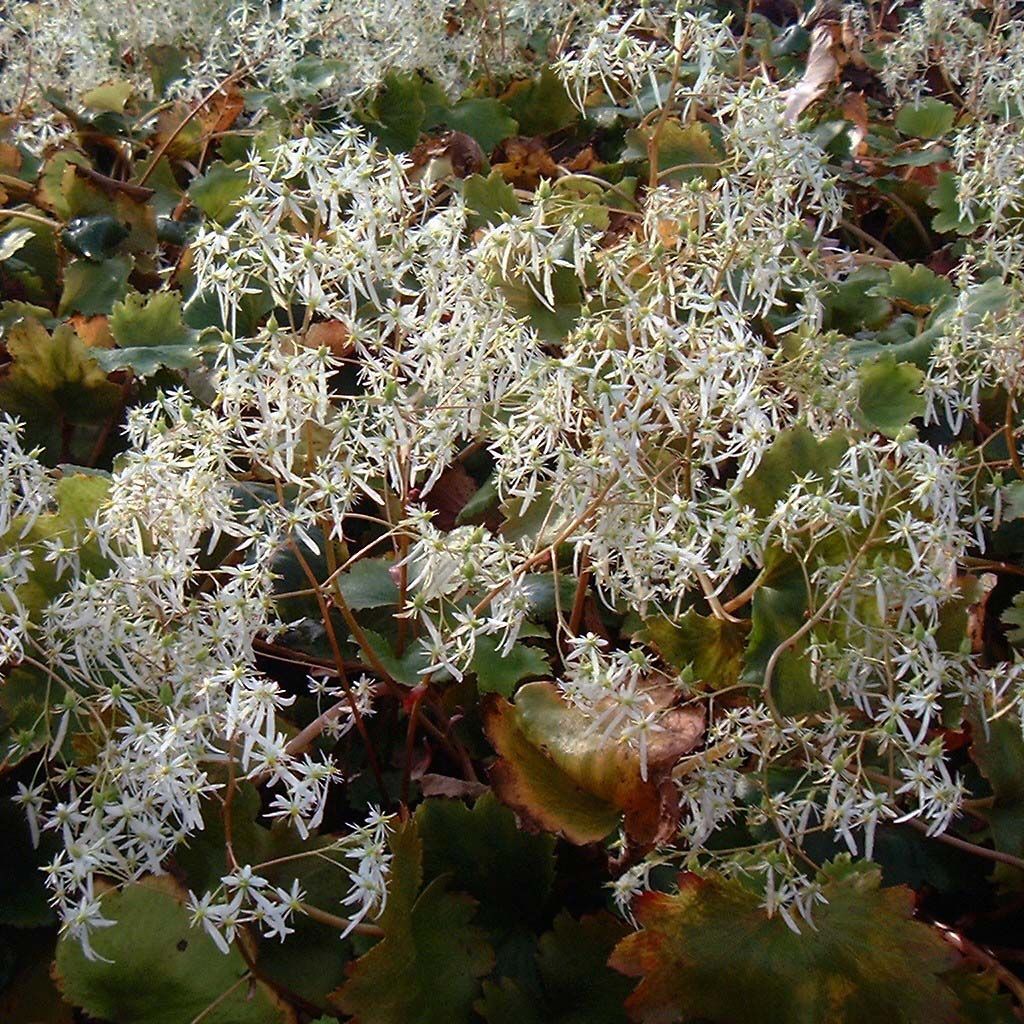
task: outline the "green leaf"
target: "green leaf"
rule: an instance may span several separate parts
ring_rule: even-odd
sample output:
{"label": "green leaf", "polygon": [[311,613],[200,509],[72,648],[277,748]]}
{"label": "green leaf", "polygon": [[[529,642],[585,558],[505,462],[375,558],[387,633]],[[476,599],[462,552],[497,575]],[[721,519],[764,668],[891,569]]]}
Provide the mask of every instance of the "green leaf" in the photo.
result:
{"label": "green leaf", "polygon": [[416,640],[408,642],[401,656],[397,654],[388,638],[373,630],[364,629],[364,634],[368,642],[383,665],[394,680],[408,686],[416,686],[422,679],[422,672],[431,662],[428,654],[422,645]]}
{"label": "green leaf", "polygon": [[[696,122],[684,126],[677,120],[668,120],[661,127],[657,142],[658,168],[659,180],[683,182],[700,177],[710,182],[717,180],[721,172],[714,165],[723,160],[723,154],[714,144],[706,127]],[[658,129],[652,126],[644,129],[632,129],[626,133],[627,146],[620,159],[648,161],[649,143]]]}
{"label": "green leaf", "polygon": [[386,148],[394,152],[411,150],[418,140],[426,117],[426,107],[423,96],[423,82],[417,74],[390,72],[384,79],[383,84],[367,106],[357,113],[358,119],[377,139]]}
{"label": "green leaf", "polygon": [[89,260],[74,260],[65,270],[63,291],[58,309],[60,315],[65,316],[71,313],[80,313],[87,316],[109,314],[115,302],[124,297],[127,290],[127,281],[133,267],[131,256],[119,256],[96,263]]}
{"label": "green leaf", "polygon": [[464,505],[456,518],[456,525],[463,525],[482,518],[497,504],[499,496],[496,482],[493,476],[487,479],[474,493]]}
{"label": "green leaf", "polygon": [[514,84],[502,98],[510,114],[518,122],[520,134],[527,136],[547,135],[574,124],[580,117],[559,77],[546,65],[535,79]]}
{"label": "green leaf", "polygon": [[[769,661],[777,647],[796,633],[806,622],[808,597],[804,573],[798,559],[777,549],[772,549],[766,554],[763,580],[753,597],[751,607],[751,627],[744,662],[742,680],[754,686],[762,685]],[[805,637],[782,652],[775,665],[771,682],[771,691],[780,714],[795,716],[825,709],[828,701],[813,683],[807,653],[808,637]]]}
{"label": "green leaf", "polygon": [[605,912],[575,920],[565,910],[555,918],[553,930],[540,937],[537,960],[541,984],[540,996],[527,995],[515,981],[509,978],[484,983],[484,997],[476,1007],[489,1024],[628,1024],[623,1004],[629,992],[631,982],[608,968],[607,961],[614,947],[629,931],[625,923]]}
{"label": "green leaf", "polygon": [[[23,532],[23,522],[15,521],[7,533],[0,536],[0,552],[9,544],[26,545],[41,545],[44,540],[60,537],[69,541],[82,531],[85,521],[95,514],[109,493],[110,479],[106,474],[75,473],[63,476],[56,484],[57,511],[45,513],[37,517],[30,530]],[[69,577],[58,577],[53,564],[41,559],[34,559],[26,581],[17,588],[17,597],[33,621],[38,621],[38,613],[67,589]],[[108,564],[94,541],[82,547],[80,555],[82,568],[100,579],[106,574]]]}
{"label": "green leaf", "polygon": [[484,793],[471,810],[458,800],[432,799],[423,802],[414,818],[423,844],[423,870],[428,882],[447,874],[453,884],[479,901],[477,918],[482,927],[501,933],[523,925],[534,929],[543,922],[555,873],[555,841],[552,836],[531,834],[518,827],[514,814],[500,803],[492,793]]}
{"label": "green leaf", "polygon": [[156,96],[164,96],[169,85],[185,77],[190,61],[187,53],[182,49],[169,45],[154,44],[145,48],[145,60]]}
{"label": "green leaf", "polygon": [[522,278],[495,277],[491,282],[501,289],[513,311],[519,316],[526,318],[545,342],[558,343],[572,330],[581,312],[582,291],[578,277],[571,266],[559,266],[551,273],[551,302],[546,297],[543,302],[538,296],[541,286],[539,281],[529,282]]}
{"label": "green leaf", "polygon": [[249,190],[249,176],[247,171],[241,167],[232,166],[222,161],[216,161],[203,176],[192,182],[188,189],[188,195],[192,202],[210,218],[220,224],[227,224],[235,217],[235,202]]}
{"label": "green leaf", "polygon": [[349,967],[349,978],[331,997],[331,1002],[359,1024],[469,1024],[482,977],[492,968],[495,958],[483,932],[471,923],[476,903],[468,896],[447,892],[442,877],[430,882],[417,897],[422,873],[420,862],[421,847],[414,825],[408,825],[392,838],[394,854],[388,903],[379,921],[385,938]]}
{"label": "green leaf", "polygon": [[958,1021],[962,1024],[1019,1024],[1019,1018],[1015,1012],[1012,1000],[999,992],[999,984],[996,979],[988,975],[969,970],[958,970],[947,975],[945,979],[960,999]]}
{"label": "green leaf", "polygon": [[39,181],[39,195],[45,205],[54,210],[62,220],[68,220],[73,214],[65,195],[64,183],[68,166],[74,164],[89,167],[89,161],[83,154],[71,149],[63,149],[48,158],[43,168]]}
{"label": "green leaf", "polygon": [[386,558],[372,559],[365,558],[358,561],[347,571],[339,577],[336,584],[351,611],[396,605],[398,600],[398,586],[391,574],[394,562]]}
{"label": "green leaf", "polygon": [[795,935],[778,914],[770,920],[760,906],[760,894],[718,874],[680,876],[678,894],[648,893],[637,899],[633,911],[642,930],[623,939],[612,955],[611,965],[625,974],[643,979],[626,1004],[632,1020],[665,1023],[698,1019],[723,1024],[859,1024],[880,1019],[898,1024],[953,1024],[959,1020],[956,996],[939,976],[955,965],[955,955],[934,930],[913,920],[914,894],[905,887],[880,888],[881,872],[869,864],[852,867],[837,860],[818,875],[828,903],[814,906],[814,925]]}
{"label": "green leaf", "polygon": [[746,635],[750,625],[746,622],[734,622],[700,614],[690,609],[673,621],[660,617],[646,620],[637,638],[652,645],[669,665],[678,670],[692,669],[694,680],[713,690],[735,685],[742,667]]}
{"label": "green leaf", "polygon": [[925,139],[938,139],[947,133],[953,125],[956,112],[954,106],[933,98],[925,98],[916,103],[903,106],[896,115],[894,123],[898,131],[907,136]]}
{"label": "green leaf", "polygon": [[[556,598],[556,578],[553,572],[528,573],[522,580],[521,586],[529,602],[529,616],[538,619],[550,619],[556,616],[560,605],[563,611],[570,609],[576,593],[577,581],[573,576],[560,573],[557,578],[557,602]],[[538,501],[534,505],[544,507],[544,502]]]}
{"label": "green leaf", "polygon": [[516,197],[513,189],[497,171],[492,171],[487,178],[476,174],[467,177],[462,184],[463,197],[468,211],[467,222],[470,230],[501,223],[505,215],[512,217],[520,216],[524,210]]}
{"label": "green leaf", "polygon": [[889,275],[880,267],[869,266],[859,268],[848,276],[840,283],[832,285],[823,297],[825,311],[824,330],[836,330],[851,336],[861,330],[878,330],[888,321],[892,310],[890,302],[883,297],[874,295],[871,289],[888,282]]}
{"label": "green leaf", "polygon": [[518,122],[510,115],[507,107],[497,99],[489,98],[467,98],[442,111],[436,122],[472,137],[486,154],[491,153],[497,145],[505,139],[517,134],[519,129]]}
{"label": "green leaf", "polygon": [[944,171],[939,173],[936,186],[928,197],[929,205],[938,210],[932,220],[932,228],[939,233],[957,233],[961,235],[971,235],[988,216],[984,211],[977,211],[978,219],[970,220],[964,216],[958,200],[958,179],[953,171]]}
{"label": "green leaf", "polygon": [[1007,630],[1006,634],[1007,640],[1014,644],[1019,644],[1024,641],[1024,591],[1014,596],[1012,606],[1002,613],[1000,621],[1004,624],[1013,628]]}
{"label": "green leaf", "polygon": [[49,721],[52,705],[59,701],[59,695],[52,693],[47,678],[37,671],[24,667],[5,670],[5,677],[0,688],[0,741],[3,745],[5,763],[17,765],[31,755],[43,749],[50,737]]}
{"label": "green leaf", "polygon": [[61,231],[61,241],[65,248],[74,254],[96,262],[100,262],[112,256],[121,242],[129,236],[129,229],[111,214],[97,214],[91,216],[75,218]]}
{"label": "green leaf", "polygon": [[873,362],[862,364],[859,369],[859,410],[866,426],[894,438],[912,419],[922,416],[925,411],[925,400],[920,391],[926,374],[914,365],[904,362],[898,363],[890,356],[885,356]]}
{"label": "green leaf", "polygon": [[[334,840],[332,836],[313,836],[303,841],[292,828],[277,825],[272,829],[259,824],[260,797],[256,787],[244,782],[238,786],[232,805],[232,847],[240,863],[267,864],[258,872],[272,884],[287,891],[297,879],[310,905],[328,909],[336,907],[349,890],[349,875],[336,863],[339,854],[329,852]],[[328,994],[344,981],[344,968],[352,953],[351,939],[341,940],[337,929],[301,914],[291,921],[294,931],[284,943],[271,939],[259,942],[258,959],[261,978],[324,1009]],[[204,829],[190,838],[189,844],[175,853],[176,868],[184,872],[189,888],[198,893],[215,889],[224,873],[225,833],[219,804],[215,802],[204,808]]]}
{"label": "green leaf", "polygon": [[0,261],[5,261],[14,256],[35,237],[34,232],[28,228],[17,228],[0,235]]}
{"label": "green leaf", "polygon": [[889,267],[889,281],[880,283],[869,290],[868,295],[880,296],[893,300],[918,312],[926,312],[953,294],[953,288],[948,279],[940,276],[922,263],[911,268],[908,264],[899,263]]}
{"label": "green leaf", "polygon": [[1024,740],[1019,723],[1005,717],[985,723],[973,715],[971,722],[971,756],[990,786],[994,799],[992,806],[979,808],[978,813],[988,822],[993,843],[997,849],[1015,856],[1024,856]]}
{"label": "green leaf", "polygon": [[512,695],[518,683],[525,679],[550,676],[552,670],[549,659],[544,651],[517,641],[505,657],[498,653],[499,641],[491,636],[479,636],[476,641],[475,653],[469,669],[476,674],[478,691],[482,694],[497,693],[507,697]]}
{"label": "green leaf", "polygon": [[848,446],[848,438],[841,432],[837,431],[820,440],[803,424],[780,432],[762,459],[756,470],[745,481],[740,491],[740,500],[750,506],[762,517],[771,515],[778,502],[785,499],[796,480],[812,474],[826,485]]}
{"label": "green leaf", "polygon": [[183,1024],[204,1013],[203,1024],[275,1024],[288,1019],[287,1013],[276,1005],[272,993],[261,983],[244,981],[248,968],[237,949],[223,956],[203,930],[189,928],[189,914],[167,876],[106,893],[101,899],[104,916],[117,922],[116,926],[96,930],[91,937],[92,947],[109,962],[87,959],[76,939],[65,937],[58,944],[55,969],[64,998],[93,1016],[118,1024]]}
{"label": "green leaf", "polygon": [[122,113],[134,90],[133,84],[126,80],[115,80],[98,86],[82,94],[82,101],[85,106],[94,110],[118,113]]}
{"label": "green leaf", "polygon": [[175,292],[158,292],[145,297],[138,293],[132,293],[114,307],[108,323],[119,348],[94,351],[95,361],[106,371],[129,367],[140,377],[150,376],[162,368],[185,369],[197,365],[197,332],[183,324],[180,295]]}
{"label": "green leaf", "polygon": [[330,87],[345,68],[344,61],[320,58],[314,55],[307,55],[294,63],[291,67],[291,77],[293,84],[299,87],[296,91],[302,93],[305,97],[312,98]]}

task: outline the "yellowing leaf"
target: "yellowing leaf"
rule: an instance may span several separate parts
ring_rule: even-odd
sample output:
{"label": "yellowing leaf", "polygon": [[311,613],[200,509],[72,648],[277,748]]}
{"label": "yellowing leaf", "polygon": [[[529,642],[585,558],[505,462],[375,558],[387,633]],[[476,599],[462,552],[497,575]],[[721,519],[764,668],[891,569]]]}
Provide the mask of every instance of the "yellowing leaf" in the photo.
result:
{"label": "yellowing leaf", "polygon": [[850,868],[847,861],[827,866],[819,876],[827,903],[815,906],[814,925],[795,935],[780,916],[769,918],[760,905],[760,894],[721,876],[682,875],[676,895],[652,892],[638,897],[633,911],[642,930],[625,938],[612,954],[611,965],[626,974],[643,979],[626,1003],[633,1020],[662,1024],[700,1019],[718,1024],[854,1024],[880,1020],[897,1024],[956,1024],[958,998],[939,976],[957,963],[955,955],[934,930],[913,920],[914,894],[905,887],[880,888],[881,872],[872,866]]}
{"label": "yellowing leaf", "polygon": [[665,812],[659,781],[681,755],[698,743],[704,727],[700,712],[672,711],[671,726],[651,744],[649,779],[642,779],[639,754],[628,745],[592,730],[581,712],[562,701],[553,683],[529,683],[519,688],[514,705],[497,698],[485,708],[485,729],[501,758],[491,769],[491,781],[497,795],[537,828],[555,832],[578,844],[600,841],[614,829],[624,813],[627,832],[642,845],[658,834]]}

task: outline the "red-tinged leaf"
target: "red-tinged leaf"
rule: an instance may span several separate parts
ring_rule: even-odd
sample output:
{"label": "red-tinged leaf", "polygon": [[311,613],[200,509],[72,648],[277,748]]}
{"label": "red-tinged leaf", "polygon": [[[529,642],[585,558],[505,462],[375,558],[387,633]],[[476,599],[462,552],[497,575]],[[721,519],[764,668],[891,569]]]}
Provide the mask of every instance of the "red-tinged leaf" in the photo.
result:
{"label": "red-tinged leaf", "polygon": [[851,866],[845,858],[825,867],[819,877],[828,903],[816,907],[811,925],[796,935],[779,916],[768,918],[758,893],[720,875],[682,874],[677,894],[647,893],[637,899],[633,911],[642,930],[624,939],[611,955],[611,967],[642,980],[625,1005],[632,1017],[647,1024],[700,1020],[724,1024],[853,1024],[883,1020],[897,1024],[952,1024],[959,1020],[956,996],[939,975],[956,965],[958,959],[934,929],[913,919],[914,895],[907,887],[880,888],[880,870],[868,865]]}
{"label": "red-tinged leaf", "polygon": [[639,754],[626,744],[593,731],[581,712],[562,702],[553,683],[541,682],[523,685],[517,693],[515,704],[495,699],[485,707],[485,728],[501,759],[491,768],[491,780],[497,794],[535,828],[556,832],[577,845],[601,840],[616,828],[623,814],[628,834],[640,845],[654,843],[671,820],[675,799],[670,786],[662,787],[664,777],[680,756],[695,746],[703,731],[703,713],[692,709],[670,711],[665,730],[650,750],[648,779],[642,778]]}

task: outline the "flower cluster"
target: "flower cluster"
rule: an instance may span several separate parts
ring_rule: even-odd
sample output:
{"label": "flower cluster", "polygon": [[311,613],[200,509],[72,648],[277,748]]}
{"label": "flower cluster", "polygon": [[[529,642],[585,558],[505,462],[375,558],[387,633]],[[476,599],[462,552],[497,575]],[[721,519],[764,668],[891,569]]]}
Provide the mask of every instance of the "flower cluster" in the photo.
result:
{"label": "flower cluster", "polygon": [[[191,305],[218,309],[222,327],[203,331],[205,389],[165,388],[126,415],[125,447],[108,478],[44,469],[11,420],[0,420],[0,666],[48,696],[6,755],[40,755],[18,798],[34,831],[60,837],[46,880],[66,928],[88,947],[90,928],[105,927],[99,888],[159,873],[248,782],[261,788],[263,816],[308,841],[323,824],[334,785],[356,775],[317,746],[318,738],[360,740],[385,694],[410,714],[410,752],[420,708],[463,683],[487,642],[508,657],[523,636],[545,634],[532,620],[540,572],[554,572],[556,686],[596,736],[634,751],[643,780],[669,713],[683,701],[701,703],[709,723],[704,743],[673,770],[679,831],[614,884],[620,905],[664,862],[757,877],[768,909],[797,929],[823,897],[806,868],[806,840],[820,832],[871,858],[879,825],[911,820],[930,835],[948,829],[967,797],[938,727],[967,715],[1006,714],[1021,690],[983,671],[946,627],[972,600],[958,567],[983,545],[994,515],[984,453],[865,416],[862,340],[824,330],[827,301],[856,261],[831,235],[844,225],[846,195],[821,141],[791,122],[780,84],[731,72],[739,50],[729,26],[689,5],[646,5],[566,28],[556,70],[578,108],[598,121],[634,116],[647,184],[557,169],[531,193],[488,179],[437,181],[412,159],[381,150],[347,119],[329,130],[306,123],[275,143],[259,137],[238,170],[246,178],[228,224],[205,223],[190,243]],[[198,52],[179,92],[192,98],[244,64],[252,82],[290,98],[313,51],[337,79],[332,101],[362,96],[394,68],[431,67],[453,83],[490,47],[563,17],[561,3],[520,4],[446,28],[449,4],[416,0],[401,19],[383,2],[210,3],[178,22],[160,3],[132,49],[184,40]],[[883,353],[877,363],[912,380],[925,425],[961,433],[996,387],[1008,406],[1010,447],[1022,378],[1019,203],[993,186],[994,178],[1024,179],[1020,138],[1000,141],[992,98],[1012,102],[1009,79],[977,70],[952,47],[945,70],[993,118],[963,132],[953,159],[961,215],[978,228],[928,329],[924,370]],[[229,870],[215,890],[191,894],[191,916],[225,950],[244,925],[283,940],[308,907],[302,885],[275,886],[262,864],[239,863],[229,845]],[[347,876],[345,934],[386,905],[391,817],[374,811],[363,825],[315,850]],[[86,40],[65,63],[58,19],[4,29],[3,95],[39,60],[82,81],[110,41],[82,2]],[[933,62],[936,33],[974,40],[968,10],[946,0],[924,0],[885,78],[891,86]],[[488,475],[497,517],[440,514],[473,457]],[[656,637],[666,623],[687,623],[706,647],[743,650],[744,669],[694,648],[674,656]],[[396,594],[355,601],[346,586],[362,563],[381,559]],[[265,666],[293,641],[308,691],[299,693]],[[558,572],[601,603],[584,625],[581,602],[563,607]],[[722,854],[720,831],[738,824],[752,841]],[[389,637],[356,613],[394,607]],[[304,728],[292,727],[301,699],[315,708]],[[429,722],[438,744],[454,746],[448,730]],[[993,33],[1009,55],[1018,35]],[[35,46],[13,60],[22,31]]]}

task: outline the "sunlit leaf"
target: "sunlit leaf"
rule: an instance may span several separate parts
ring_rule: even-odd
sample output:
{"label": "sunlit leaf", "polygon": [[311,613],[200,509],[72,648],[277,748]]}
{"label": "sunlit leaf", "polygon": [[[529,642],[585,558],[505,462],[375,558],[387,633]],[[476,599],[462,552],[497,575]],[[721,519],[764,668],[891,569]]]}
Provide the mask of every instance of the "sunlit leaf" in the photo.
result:
{"label": "sunlit leaf", "polygon": [[639,754],[628,745],[593,729],[580,711],[562,701],[554,684],[546,682],[525,683],[517,692],[514,705],[495,697],[485,707],[485,729],[500,758],[491,769],[492,786],[499,797],[536,828],[558,833],[577,845],[604,839],[625,815],[626,829],[640,841],[657,833],[663,808],[658,776],[698,742],[703,731],[703,718],[699,713],[681,718],[652,741],[648,780],[642,778]]}
{"label": "sunlit leaf", "polygon": [[500,223],[504,215],[517,216],[522,213],[522,206],[516,198],[512,188],[496,170],[486,178],[476,174],[465,179],[462,185],[463,196],[469,214],[467,221],[471,230],[482,226]]}
{"label": "sunlit leaf", "polygon": [[902,134],[923,139],[937,139],[946,134],[952,126],[956,115],[956,109],[951,105],[933,98],[926,98],[904,106],[898,112],[895,119],[895,126]]}
{"label": "sunlit leaf", "polygon": [[859,370],[859,409],[866,426],[894,438],[912,419],[922,416],[925,411],[925,399],[920,392],[926,375],[914,365],[904,362],[898,363],[890,357],[884,357],[871,363],[862,364]]}
{"label": "sunlit leaf", "polygon": [[118,348],[94,352],[94,358],[105,371],[129,367],[140,377],[150,376],[162,368],[186,369],[197,364],[197,332],[183,324],[180,295],[173,292],[158,292],[146,297],[132,292],[124,301],[114,305],[108,324]]}

